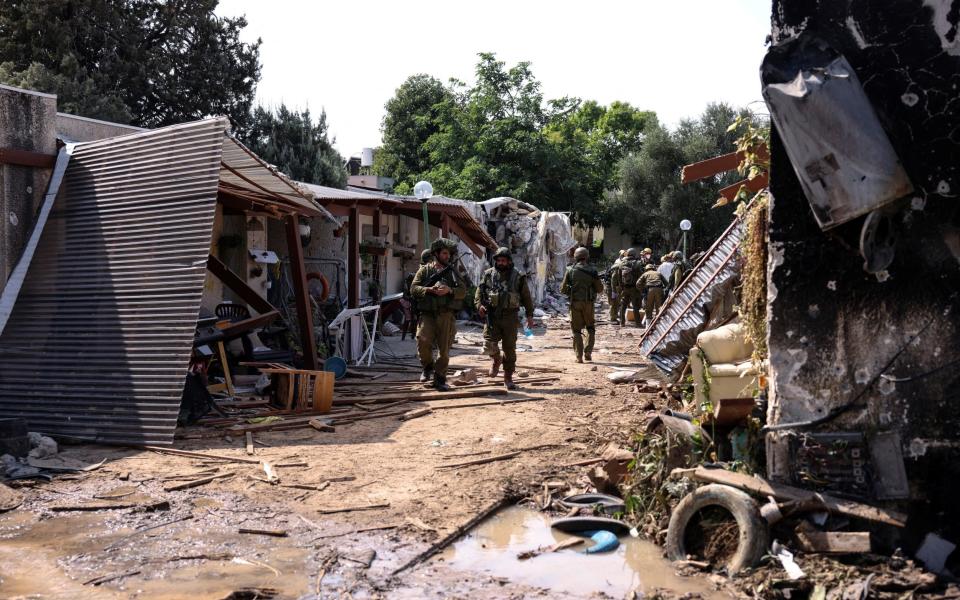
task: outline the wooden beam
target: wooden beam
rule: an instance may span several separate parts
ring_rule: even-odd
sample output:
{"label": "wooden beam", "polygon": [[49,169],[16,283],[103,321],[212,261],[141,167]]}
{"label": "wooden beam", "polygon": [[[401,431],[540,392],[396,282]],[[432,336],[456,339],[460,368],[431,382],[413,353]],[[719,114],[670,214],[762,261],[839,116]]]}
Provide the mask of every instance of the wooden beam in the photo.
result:
{"label": "wooden beam", "polygon": [[304,369],[313,370],[317,369],[318,361],[315,335],[313,326],[312,307],[310,300],[299,230],[297,215],[290,215],[286,221],[288,253],[290,261],[291,277],[293,284],[303,356]]}
{"label": "wooden beam", "polygon": [[779,500],[786,500],[802,502],[809,501],[817,501],[828,511],[838,514],[905,528],[907,515],[894,511],[842,499],[787,485],[770,482],[760,478],[721,469],[709,469],[702,467],[697,467],[691,476],[698,481],[728,485],[764,498],[771,496]]}
{"label": "wooden beam", "polygon": [[450,235],[450,229],[451,219],[448,213],[443,212],[441,218],[441,233],[442,237],[449,239]]}
{"label": "wooden beam", "polygon": [[267,325],[279,317],[279,312],[275,310],[269,312],[227,325],[219,330],[227,341],[250,331]]}
{"label": "wooden beam", "polygon": [[265,299],[245,282],[242,278],[231,270],[221,261],[213,255],[208,255],[207,269],[229,288],[239,296],[258,313],[265,313],[277,311],[266,299]]}
{"label": "wooden beam", "polygon": [[360,216],[358,208],[355,206],[350,209],[348,225],[348,267],[347,271],[348,283],[348,308],[358,308],[360,296],[359,290],[360,280],[360,260],[359,256],[360,234]]}
{"label": "wooden beam", "polygon": [[482,247],[475,242],[460,226],[459,224],[451,220],[449,223],[455,234],[467,245],[478,258],[482,260],[485,259],[485,253]]}
{"label": "wooden beam", "polygon": [[36,151],[12,148],[0,148],[0,164],[7,164],[19,166],[41,168],[53,168],[56,162],[57,154],[50,154]]}
{"label": "wooden beam", "polygon": [[764,174],[751,180],[742,180],[729,186],[722,188],[719,192],[720,196],[724,198],[728,201],[733,201],[736,197],[741,187],[743,187],[750,193],[756,193],[768,186],[768,176]]}
{"label": "wooden beam", "polygon": [[381,225],[381,216],[382,212],[379,208],[373,211],[372,230],[372,235],[376,237],[380,237]]}
{"label": "wooden beam", "polygon": [[[681,183],[687,183],[711,177],[727,171],[737,169],[744,158],[744,153],[740,152],[733,152],[688,165],[683,167],[681,175]],[[759,149],[757,153],[761,160],[769,160],[769,153],[765,145]]]}

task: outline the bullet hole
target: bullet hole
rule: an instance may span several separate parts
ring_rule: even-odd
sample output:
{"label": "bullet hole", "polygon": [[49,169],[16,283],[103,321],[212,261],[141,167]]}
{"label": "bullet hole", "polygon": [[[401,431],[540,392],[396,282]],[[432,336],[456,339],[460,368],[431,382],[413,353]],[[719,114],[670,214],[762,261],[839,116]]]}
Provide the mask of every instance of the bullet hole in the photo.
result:
{"label": "bullet hole", "polygon": [[875,274],[878,282],[883,283],[890,279],[890,275],[887,270],[883,270],[876,273]]}
{"label": "bullet hole", "polygon": [[9,212],[9,220],[11,224],[11,225],[16,226],[19,224],[19,219],[17,215],[15,213],[11,212],[10,214]]}
{"label": "bullet hole", "polygon": [[902,102],[908,107],[912,107],[916,105],[919,101],[919,96],[914,93],[904,93],[901,97]]}
{"label": "bullet hole", "polygon": [[836,291],[837,287],[835,279],[830,281],[829,280],[826,287],[830,290],[833,291]]}
{"label": "bullet hole", "polygon": [[861,368],[856,370],[854,375],[855,381],[859,384],[864,384],[869,381],[870,377],[869,373],[866,368]]}
{"label": "bullet hole", "polygon": [[881,378],[878,385],[879,391],[884,395],[890,395],[896,391],[896,386],[895,382],[885,378]]}
{"label": "bullet hole", "polygon": [[926,202],[924,198],[920,197],[914,197],[911,201],[911,207],[913,210],[920,211],[924,209]]}
{"label": "bullet hole", "polygon": [[942,195],[949,194],[951,189],[949,184],[946,181],[942,180],[937,184],[937,192]]}

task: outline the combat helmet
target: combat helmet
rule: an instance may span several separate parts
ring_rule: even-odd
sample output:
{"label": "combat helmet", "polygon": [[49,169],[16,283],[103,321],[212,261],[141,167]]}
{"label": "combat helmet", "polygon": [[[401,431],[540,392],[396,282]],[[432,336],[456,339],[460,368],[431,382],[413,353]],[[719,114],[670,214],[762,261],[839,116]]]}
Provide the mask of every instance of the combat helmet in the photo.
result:
{"label": "combat helmet", "polygon": [[441,237],[432,242],[430,249],[431,253],[435,255],[444,249],[450,250],[451,254],[455,254],[457,250],[457,243],[449,239]]}
{"label": "combat helmet", "polygon": [[432,250],[426,249],[421,252],[420,263],[421,265],[425,265],[429,263],[433,255]]}
{"label": "combat helmet", "polygon": [[633,260],[637,259],[637,252],[635,248],[629,248],[627,251],[627,258]]}
{"label": "combat helmet", "polygon": [[494,262],[498,258],[502,257],[506,258],[512,262],[512,256],[508,248],[504,247],[499,247],[493,255]]}
{"label": "combat helmet", "polygon": [[648,263],[650,264],[645,265],[644,270],[647,271],[652,271],[656,269],[656,268],[652,263]]}

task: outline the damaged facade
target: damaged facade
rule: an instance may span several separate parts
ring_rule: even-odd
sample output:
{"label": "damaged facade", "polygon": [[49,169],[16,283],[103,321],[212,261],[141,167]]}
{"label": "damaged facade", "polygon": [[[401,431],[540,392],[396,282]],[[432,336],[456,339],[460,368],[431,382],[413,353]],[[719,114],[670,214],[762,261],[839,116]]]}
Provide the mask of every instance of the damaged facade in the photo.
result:
{"label": "damaged facade", "polygon": [[[773,3],[773,50],[795,41],[829,48],[850,65],[914,191],[903,195],[903,184],[883,186],[894,191],[887,204],[866,216],[853,215],[827,232],[819,228],[807,181],[816,175],[789,157],[784,142],[798,134],[829,137],[818,120],[808,123],[778,119],[775,104],[771,146],[769,296],[770,398],[767,460],[770,475],[781,480],[822,479],[821,488],[850,493],[871,500],[910,500],[911,518],[904,543],[914,548],[929,530],[953,540],[960,538],[955,499],[960,473],[957,348],[960,337],[960,213],[955,196],[960,187],[958,155],[960,113],[954,101],[960,76],[960,21],[950,2],[922,0],[888,3],[880,11],[871,3],[814,3],[780,0]],[[844,437],[865,460],[837,474],[794,469],[797,449],[809,440],[825,445]],[[851,198],[831,191],[850,175],[851,161],[859,161],[854,171],[869,172],[891,161],[874,155],[865,163],[862,149],[844,156],[821,158],[840,169],[819,183],[834,206]],[[872,114],[831,107],[846,131],[870,131]],[[882,177],[897,177],[895,165],[878,172]],[[795,61],[810,60],[808,52]]]}

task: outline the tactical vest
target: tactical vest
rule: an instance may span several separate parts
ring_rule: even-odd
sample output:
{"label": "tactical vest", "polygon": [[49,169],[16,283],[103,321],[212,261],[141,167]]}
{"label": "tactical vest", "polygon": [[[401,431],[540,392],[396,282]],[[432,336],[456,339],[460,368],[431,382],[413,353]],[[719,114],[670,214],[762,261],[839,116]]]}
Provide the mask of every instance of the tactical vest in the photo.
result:
{"label": "tactical vest", "polygon": [[568,284],[570,288],[569,296],[571,301],[594,301],[596,297],[593,281],[599,277],[596,273],[586,267],[574,266],[569,266],[567,274]]}
{"label": "tactical vest", "polygon": [[621,282],[624,287],[634,287],[642,272],[643,266],[641,262],[637,260],[626,260],[620,264],[620,274]]}
{"label": "tactical vest", "polygon": [[[454,298],[453,292],[444,296],[439,296],[431,294],[426,294],[421,298],[416,298],[416,305],[420,313],[432,314],[449,311],[460,311],[463,307],[463,300],[458,300]],[[440,281],[452,289],[457,286],[458,276],[451,271],[446,274]],[[424,281],[443,269],[432,263],[421,267],[421,270],[426,270],[423,277]]]}
{"label": "tactical vest", "polygon": [[483,286],[486,297],[487,306],[497,312],[518,311],[521,303],[520,285],[521,281],[521,274],[515,269],[511,269],[508,277],[505,281],[494,267],[485,271],[483,279]]}

